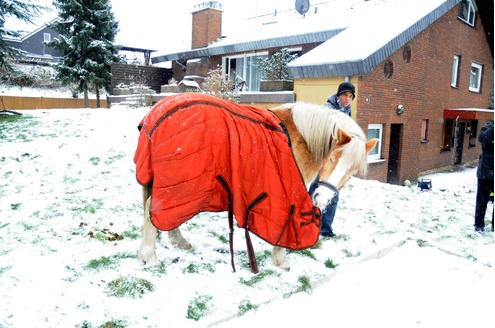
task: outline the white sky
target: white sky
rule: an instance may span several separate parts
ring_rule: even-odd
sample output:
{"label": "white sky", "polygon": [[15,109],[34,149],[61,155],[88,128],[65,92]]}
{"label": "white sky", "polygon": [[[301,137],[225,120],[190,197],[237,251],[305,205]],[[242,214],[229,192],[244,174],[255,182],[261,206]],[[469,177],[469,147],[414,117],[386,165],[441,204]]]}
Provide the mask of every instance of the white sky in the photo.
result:
{"label": "white sky", "polygon": [[[116,19],[119,23],[119,32],[115,41],[126,46],[148,48],[165,52],[190,49],[191,37],[191,13],[195,5],[205,1],[195,0],[141,0],[137,1],[131,0],[111,0],[113,10]],[[221,0],[224,6],[223,23],[225,27],[235,24],[235,19],[250,17],[270,11],[276,8],[280,9],[294,8],[295,0],[252,0],[248,1],[230,0]],[[12,29],[23,29],[29,31],[33,31],[36,27],[28,26],[24,23],[15,21],[11,19],[6,19],[6,27]],[[56,17],[56,11],[54,10],[35,20],[40,25]],[[38,0],[39,5],[51,6],[52,0]]]}

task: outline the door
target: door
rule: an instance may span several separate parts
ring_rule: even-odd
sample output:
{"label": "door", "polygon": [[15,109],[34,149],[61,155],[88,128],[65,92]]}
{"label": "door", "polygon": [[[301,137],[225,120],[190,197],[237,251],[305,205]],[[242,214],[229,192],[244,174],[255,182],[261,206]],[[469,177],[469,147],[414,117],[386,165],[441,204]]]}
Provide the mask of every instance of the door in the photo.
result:
{"label": "door", "polygon": [[460,165],[462,162],[463,148],[464,136],[466,128],[466,123],[462,122],[457,119],[455,124],[454,137],[454,157],[453,164],[456,165]]}
{"label": "door", "polygon": [[402,132],[402,124],[392,124],[391,127],[389,147],[388,162],[387,183],[396,184],[400,184],[399,175],[399,170],[400,148],[400,144]]}

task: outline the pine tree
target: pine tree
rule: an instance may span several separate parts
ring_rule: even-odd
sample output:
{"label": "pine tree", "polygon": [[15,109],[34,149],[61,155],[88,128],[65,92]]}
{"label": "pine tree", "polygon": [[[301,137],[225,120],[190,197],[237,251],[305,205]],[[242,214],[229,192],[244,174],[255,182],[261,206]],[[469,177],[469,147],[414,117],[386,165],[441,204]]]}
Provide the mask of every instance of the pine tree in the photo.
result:
{"label": "pine tree", "polygon": [[66,84],[75,84],[78,91],[84,92],[84,106],[89,108],[88,91],[93,89],[97,96],[97,107],[99,107],[99,92],[102,87],[109,92],[111,73],[111,65],[118,60],[118,48],[114,43],[115,37],[118,30],[118,24],[115,20],[109,0],[54,0],[54,4],[58,11],[58,20],[51,26],[61,34],[48,45],[63,51],[62,60],[55,66],[58,72],[57,76]]}
{"label": "pine tree", "polygon": [[0,3],[0,70],[5,70],[9,71],[13,68],[8,64],[8,58],[14,56],[19,52],[15,49],[11,48],[3,38],[4,37],[18,37],[19,35],[18,31],[10,30],[4,27],[5,20],[9,15],[25,22],[32,22],[32,19],[38,16],[44,7],[29,2],[25,0],[12,0],[6,1],[2,0]]}

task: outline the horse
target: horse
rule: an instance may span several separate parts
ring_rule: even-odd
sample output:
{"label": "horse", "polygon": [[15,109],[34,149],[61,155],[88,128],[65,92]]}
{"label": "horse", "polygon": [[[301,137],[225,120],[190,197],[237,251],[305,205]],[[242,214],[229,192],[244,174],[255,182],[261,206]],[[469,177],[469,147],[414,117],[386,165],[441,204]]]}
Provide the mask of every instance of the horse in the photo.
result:
{"label": "horse", "polygon": [[[285,249],[302,249],[314,245],[318,239],[321,222],[319,208],[324,208],[353,175],[359,174],[365,175],[367,168],[367,153],[377,144],[377,139],[367,140],[361,128],[349,116],[325,106],[301,102],[291,103],[268,109],[236,104],[213,97],[195,93],[185,93],[164,98],[153,107],[140,124],[140,137],[134,158],[137,179],[143,188],[144,219],[139,257],[145,263],[151,266],[159,264],[156,254],[156,241],[159,230],[166,230],[172,245],[182,249],[190,249],[193,245],[182,236],[179,225],[199,212],[228,210],[232,253],[233,215],[241,227],[245,228],[252,271],[257,272],[254,258],[254,268],[248,229],[273,245],[272,259],[273,265],[289,270]],[[245,189],[237,193],[236,188],[256,189],[259,184],[269,192],[255,191],[250,201],[238,200],[246,196]],[[244,141],[255,145],[254,151],[242,156],[235,154],[236,149],[253,149],[252,145],[243,146]],[[208,167],[201,171],[190,173],[204,162],[222,163],[212,168]],[[278,216],[289,217],[282,225],[263,222]],[[207,191],[200,197],[195,196],[185,202],[181,198],[203,188]],[[203,153],[204,147],[216,149],[207,151],[207,156],[194,157],[194,166],[184,160]],[[318,176],[319,184],[312,196],[308,194],[309,187]],[[218,150],[228,148],[227,160],[219,159]],[[212,146],[209,141],[197,140],[211,134],[215,135],[215,141]],[[218,122],[222,128],[203,127],[204,122]],[[241,163],[242,168],[224,168],[233,163]],[[247,179],[251,179],[256,187],[245,187]],[[193,144],[194,150],[184,153],[187,144]],[[208,179],[208,187],[203,187],[196,184]],[[276,145],[266,144],[266,140],[276,139]],[[262,158],[249,161],[255,152]],[[262,138],[255,135],[253,130],[261,130]],[[245,124],[249,127],[244,133],[239,126]],[[273,166],[268,173],[258,172]],[[266,162],[266,158],[273,158],[274,164]],[[177,160],[181,161],[179,166],[171,167]],[[272,149],[286,146],[288,150]],[[293,161],[295,169],[288,170]],[[192,190],[184,191],[182,185]],[[191,210],[191,203],[198,202]],[[257,167],[257,161],[264,162]],[[173,146],[167,145],[174,140]],[[219,175],[215,170],[223,171]],[[277,230],[274,236],[271,230]],[[219,140],[226,140],[223,145]]]}

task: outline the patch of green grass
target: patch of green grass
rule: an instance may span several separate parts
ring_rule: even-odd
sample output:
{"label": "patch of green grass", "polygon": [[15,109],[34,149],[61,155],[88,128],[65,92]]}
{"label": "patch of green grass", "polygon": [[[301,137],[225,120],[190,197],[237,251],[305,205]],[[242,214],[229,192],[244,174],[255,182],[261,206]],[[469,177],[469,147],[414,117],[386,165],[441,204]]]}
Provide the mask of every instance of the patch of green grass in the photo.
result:
{"label": "patch of green grass", "polygon": [[[255,256],[257,261],[258,267],[260,267],[264,266],[267,260],[271,258],[271,251],[267,250],[264,250],[264,251],[256,253]],[[250,270],[250,266],[249,259],[247,252],[248,251],[241,251],[240,253],[239,251],[241,262],[240,266],[242,267],[242,268]]]}
{"label": "patch of green grass", "polygon": [[134,240],[139,238],[140,236],[140,228],[136,226],[131,226],[130,230],[122,232],[122,236],[125,238],[131,239]]}
{"label": "patch of green grass", "polygon": [[99,165],[99,164],[101,160],[99,157],[91,157],[89,160],[89,162],[95,166]]}
{"label": "patch of green grass", "polygon": [[342,249],[342,251],[346,256],[347,257],[357,257],[361,255],[361,252],[359,251],[355,252],[357,253],[353,253],[349,250],[347,249]]}
{"label": "patch of green grass", "polygon": [[14,204],[10,204],[11,211],[12,210],[16,210],[20,209],[21,205],[23,204],[21,203],[12,203]]}
{"label": "patch of green grass", "polygon": [[1,275],[12,268],[12,266],[3,266],[5,267],[0,267],[0,275]]}
{"label": "patch of green grass", "polygon": [[239,311],[239,315],[242,315],[249,311],[254,310],[256,310],[259,306],[255,304],[251,303],[252,302],[246,299],[245,299],[243,300],[242,300],[238,307]]}
{"label": "patch of green grass", "polygon": [[251,287],[267,278],[272,276],[279,277],[281,274],[269,269],[268,270],[264,270],[255,275],[250,279],[247,280],[243,278],[240,278],[239,282],[247,286]]}
{"label": "patch of green grass", "polygon": [[31,116],[23,115],[10,115],[0,114],[0,139],[8,142],[11,141],[29,141],[33,140],[30,128],[37,125],[38,121]]}
{"label": "patch of green grass", "polygon": [[72,276],[65,278],[63,278],[64,281],[73,282],[77,280],[81,275],[75,268],[68,265],[66,265],[64,269],[72,274]]}
{"label": "patch of green grass", "polygon": [[119,153],[119,154],[108,157],[105,161],[105,164],[108,165],[112,164],[112,163],[125,157],[125,154],[123,153]]}
{"label": "patch of green grass", "polygon": [[72,207],[71,210],[77,213],[81,213],[94,214],[96,213],[98,209],[102,208],[102,207],[104,203],[103,199],[93,199],[89,202],[85,203],[82,207],[80,206],[76,207]]}
{"label": "patch of green grass", "polygon": [[339,264],[335,264],[330,258],[327,258],[324,263],[325,267],[332,269],[336,268],[338,265]]}
{"label": "patch of green grass", "polygon": [[160,261],[160,265],[158,266],[145,267],[143,270],[147,272],[150,272],[155,275],[160,276],[166,274],[166,267],[164,262],[162,261]]}
{"label": "patch of green grass", "polygon": [[[124,320],[117,319],[113,319],[111,320],[106,322],[98,326],[98,328],[124,328],[128,325],[126,321]],[[76,328],[93,328],[92,324],[86,320],[81,324],[76,326]]]}
{"label": "patch of green grass", "polygon": [[152,292],[155,288],[151,282],[144,279],[131,276],[125,277],[120,277],[108,283],[107,288],[107,294],[111,296],[122,297],[139,298],[143,296],[146,292]]}
{"label": "patch of green grass", "polygon": [[126,252],[121,252],[114,255],[107,257],[108,256],[103,256],[99,258],[90,260],[86,266],[84,267],[87,269],[92,270],[96,270],[113,268],[117,265],[120,260],[130,258],[137,258],[137,255],[132,253]]}
{"label": "patch of green grass", "polygon": [[199,273],[199,268],[197,264],[191,263],[184,269],[183,268],[183,273]]}
{"label": "patch of green grass", "polygon": [[194,320],[197,321],[207,315],[210,310],[211,306],[208,304],[212,299],[213,297],[209,295],[200,295],[191,300],[188,306],[186,318]]}
{"label": "patch of green grass", "polygon": [[227,244],[229,243],[229,239],[224,235],[218,233],[212,230],[208,230],[208,233],[213,236],[220,240],[220,242],[225,243],[223,244]]}
{"label": "patch of green grass", "polygon": [[298,277],[298,286],[297,290],[305,292],[309,294],[312,292],[312,287],[311,282],[309,277],[305,275]]}
{"label": "patch of green grass", "polygon": [[34,225],[31,225],[25,222],[23,222],[21,223],[24,229],[24,231],[32,231],[36,228],[35,227]]}
{"label": "patch of green grass", "polygon": [[127,323],[125,320],[115,319],[110,320],[112,321],[108,321],[99,326],[99,328],[123,328],[127,327]]}
{"label": "patch of green grass", "polygon": [[102,256],[101,258],[95,259],[90,260],[86,266],[85,267],[86,269],[95,270],[106,269],[114,267],[117,263],[114,258],[110,257]]}
{"label": "patch of green grass", "polygon": [[308,257],[314,260],[318,260],[317,259],[313,252],[309,249],[305,249],[301,250],[292,250],[288,252],[291,253],[292,253],[307,257]]}
{"label": "patch of green grass", "polygon": [[215,266],[210,263],[202,263],[201,265],[197,265],[197,264],[192,263],[182,270],[184,274],[185,273],[199,273],[201,269],[202,270],[206,270],[212,273],[215,272]]}

